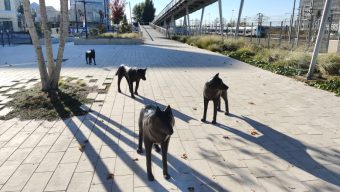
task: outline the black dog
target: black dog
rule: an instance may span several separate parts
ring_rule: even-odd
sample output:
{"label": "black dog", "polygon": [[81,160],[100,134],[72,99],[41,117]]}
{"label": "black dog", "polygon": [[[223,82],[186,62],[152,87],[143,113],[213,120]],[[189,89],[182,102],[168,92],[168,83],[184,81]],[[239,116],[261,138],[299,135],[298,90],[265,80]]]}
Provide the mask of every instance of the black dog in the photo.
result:
{"label": "black dog", "polygon": [[214,111],[212,124],[216,124],[216,120],[217,110],[221,110],[220,104],[221,105],[220,97],[224,98],[226,110],[225,115],[229,115],[229,111],[227,94],[227,90],[229,87],[223,83],[222,79],[219,78],[219,73],[217,73],[214,77],[207,82],[205,84],[203,93],[204,99],[204,113],[203,117],[200,121],[205,122],[206,120],[206,116],[208,104],[210,100],[213,100],[214,106]]}
{"label": "black dog", "polygon": [[[118,69],[116,73],[117,76],[118,74],[118,92],[121,93],[120,84],[122,78],[125,77],[128,83],[130,92],[131,93],[131,97],[135,99],[134,94],[138,95],[138,92],[137,92],[139,85],[140,79],[145,80],[146,80],[146,76],[145,78],[147,68],[143,69],[138,69],[134,67],[133,68],[123,65],[121,65]],[[135,92],[133,92],[133,82],[136,82],[136,85]]]}
{"label": "black dog", "polygon": [[95,50],[93,49],[89,50],[87,50],[85,54],[86,58],[86,63],[91,65],[92,61],[93,58],[94,64],[95,65],[96,65],[95,56]]}
{"label": "black dog", "polygon": [[144,144],[146,152],[146,156],[147,174],[150,181],[154,181],[154,177],[152,173],[151,164],[151,152],[153,144],[156,148],[156,151],[159,150],[159,146],[157,144],[161,145],[162,156],[163,168],[163,174],[164,178],[169,179],[170,175],[168,174],[167,159],[167,154],[170,137],[173,133],[173,128],[175,121],[171,108],[168,105],[165,110],[161,111],[159,107],[151,106],[153,105],[149,105],[141,110],[139,120],[139,140],[137,152],[139,154],[143,153],[142,144],[144,138]]}

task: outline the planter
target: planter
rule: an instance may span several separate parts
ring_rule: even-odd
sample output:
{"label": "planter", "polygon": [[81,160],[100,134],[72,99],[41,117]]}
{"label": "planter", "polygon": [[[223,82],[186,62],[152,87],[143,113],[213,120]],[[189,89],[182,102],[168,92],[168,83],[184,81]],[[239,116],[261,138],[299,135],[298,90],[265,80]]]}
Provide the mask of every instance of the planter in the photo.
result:
{"label": "planter", "polygon": [[133,45],[144,44],[143,39],[137,39],[119,38],[114,38],[110,39],[104,38],[88,39],[82,38],[74,38],[74,45]]}

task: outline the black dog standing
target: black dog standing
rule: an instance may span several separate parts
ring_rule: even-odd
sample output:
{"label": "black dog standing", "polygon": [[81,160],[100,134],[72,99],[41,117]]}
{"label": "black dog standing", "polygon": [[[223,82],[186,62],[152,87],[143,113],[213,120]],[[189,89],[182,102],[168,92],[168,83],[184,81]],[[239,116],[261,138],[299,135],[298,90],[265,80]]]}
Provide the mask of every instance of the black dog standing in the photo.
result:
{"label": "black dog standing", "polygon": [[93,49],[89,50],[87,50],[85,54],[86,58],[86,63],[91,65],[92,61],[93,58],[94,64],[95,65],[96,65],[95,56],[95,50]]}
{"label": "black dog standing", "polygon": [[212,79],[205,83],[203,94],[204,98],[204,111],[203,118],[200,120],[205,123],[206,119],[206,115],[209,101],[212,100],[214,104],[214,111],[212,124],[216,124],[216,120],[217,110],[221,110],[220,104],[221,105],[220,97],[222,97],[225,102],[225,104],[226,110],[225,115],[229,114],[228,102],[227,93],[228,86],[223,83],[222,79],[219,78],[219,73],[217,73]]}
{"label": "black dog standing", "polygon": [[[128,83],[130,92],[131,93],[131,97],[135,99],[134,94],[138,95],[138,90],[140,79],[145,80],[146,80],[146,77],[145,77],[147,69],[138,69],[134,67],[133,68],[123,65],[121,65],[118,69],[116,73],[117,76],[118,74],[118,92],[121,93],[120,84],[122,78],[125,77]],[[135,92],[133,92],[133,82],[136,82]]]}
{"label": "black dog standing", "polygon": [[139,120],[139,140],[137,152],[139,154],[143,153],[142,144],[144,138],[144,143],[146,152],[146,156],[147,174],[150,181],[154,181],[154,177],[152,173],[151,164],[151,154],[152,146],[155,145],[156,151],[159,150],[159,146],[155,144],[161,144],[162,159],[163,165],[163,174],[164,178],[169,179],[170,175],[168,174],[167,159],[167,154],[170,137],[173,133],[173,127],[175,123],[175,120],[171,109],[168,105],[165,110],[161,111],[159,107],[151,106],[153,105],[149,105],[141,110]]}

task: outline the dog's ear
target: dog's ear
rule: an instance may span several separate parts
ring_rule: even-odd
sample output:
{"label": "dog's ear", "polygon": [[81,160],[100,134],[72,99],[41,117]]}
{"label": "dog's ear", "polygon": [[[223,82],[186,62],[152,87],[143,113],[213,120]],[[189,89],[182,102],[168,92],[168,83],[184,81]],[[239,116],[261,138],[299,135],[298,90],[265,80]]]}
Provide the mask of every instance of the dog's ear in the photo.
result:
{"label": "dog's ear", "polygon": [[168,114],[172,114],[172,111],[170,105],[168,105],[165,110],[166,113]]}
{"label": "dog's ear", "polygon": [[156,115],[161,114],[161,112],[162,112],[158,106],[156,108]]}
{"label": "dog's ear", "polygon": [[212,78],[218,78],[219,77],[219,73],[218,73]]}
{"label": "dog's ear", "polygon": [[147,70],[147,66],[144,70],[146,71]]}

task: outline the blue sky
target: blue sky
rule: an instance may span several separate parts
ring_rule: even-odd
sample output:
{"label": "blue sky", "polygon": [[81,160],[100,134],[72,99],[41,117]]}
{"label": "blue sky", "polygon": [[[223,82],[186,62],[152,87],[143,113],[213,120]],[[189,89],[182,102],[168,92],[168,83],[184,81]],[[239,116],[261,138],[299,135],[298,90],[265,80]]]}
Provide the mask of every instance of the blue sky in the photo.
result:
{"label": "blue sky", "polygon": [[[294,0],[244,0],[244,6],[242,16],[242,18],[247,17],[247,20],[250,21],[255,19],[257,13],[261,12],[266,16],[267,20],[276,21],[281,21],[286,18],[287,19],[289,18],[292,11],[293,4]],[[229,21],[232,19],[236,19],[238,12],[240,0],[222,0],[222,11],[223,17]],[[204,20],[208,22],[209,20],[212,21],[218,17],[218,4],[217,2],[205,8],[205,13]],[[160,12],[171,0],[153,0],[156,10],[156,14]],[[55,0],[46,0],[46,5],[51,5],[59,9],[59,1]],[[190,19],[200,19],[200,10],[190,15]],[[131,10],[135,4],[145,1],[143,0],[125,0],[131,3]],[[126,13],[129,17],[129,8],[130,7],[126,6]],[[31,0],[31,2],[37,2],[40,0]],[[298,4],[299,0],[297,0],[296,10],[298,8]]]}

